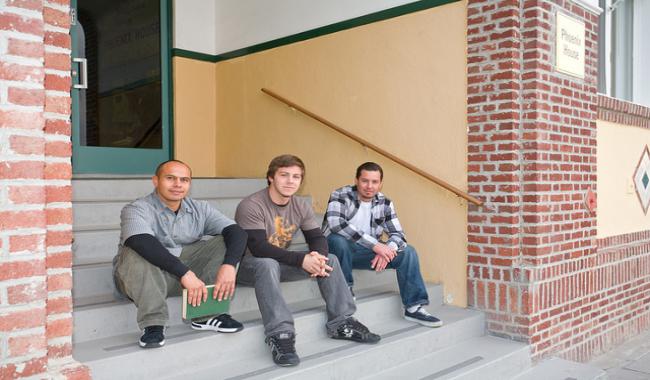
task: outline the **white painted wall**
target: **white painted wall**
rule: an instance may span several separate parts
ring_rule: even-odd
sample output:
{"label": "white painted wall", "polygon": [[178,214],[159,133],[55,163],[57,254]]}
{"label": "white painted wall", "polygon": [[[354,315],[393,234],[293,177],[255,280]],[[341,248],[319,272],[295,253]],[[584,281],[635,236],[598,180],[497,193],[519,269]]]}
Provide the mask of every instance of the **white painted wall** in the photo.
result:
{"label": "white painted wall", "polygon": [[174,47],[192,51],[215,55],[225,53],[294,34],[376,12],[415,1],[407,0],[272,0],[174,0]]}
{"label": "white painted wall", "polygon": [[650,1],[646,0],[638,0],[634,2],[634,30],[633,53],[633,101],[635,103],[650,107],[650,44],[647,39],[650,35],[650,23],[646,20],[650,20]]}
{"label": "white painted wall", "polygon": [[173,7],[174,25],[173,29],[174,33],[173,43],[173,47],[208,54],[215,54],[216,48],[216,5],[221,0],[174,0]]}

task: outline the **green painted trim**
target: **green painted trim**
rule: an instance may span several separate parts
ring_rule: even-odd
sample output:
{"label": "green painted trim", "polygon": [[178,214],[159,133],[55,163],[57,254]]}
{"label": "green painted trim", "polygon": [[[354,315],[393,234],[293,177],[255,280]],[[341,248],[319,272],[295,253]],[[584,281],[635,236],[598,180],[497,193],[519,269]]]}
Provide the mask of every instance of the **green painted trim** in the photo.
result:
{"label": "green painted trim", "polygon": [[459,1],[460,0],[421,0],[415,2],[398,6],[377,12],[310,30],[289,36],[280,38],[248,47],[217,55],[213,55],[176,48],[172,48],[172,56],[181,57],[210,62],[217,62],[235,58],[282,46],[310,39],[380,21],[432,8]]}
{"label": "green painted trim", "polygon": [[163,110],[168,116],[168,124],[167,134],[169,139],[168,146],[168,159],[174,158],[174,104],[173,73],[173,0],[162,0],[166,10],[166,27],[167,34],[166,38],[167,42],[165,60],[167,73],[167,96],[163,100]]}
{"label": "green painted trim", "polygon": [[172,55],[175,57],[189,58],[190,59],[209,62],[215,62],[219,61],[218,56],[186,50],[177,48],[172,48]]}

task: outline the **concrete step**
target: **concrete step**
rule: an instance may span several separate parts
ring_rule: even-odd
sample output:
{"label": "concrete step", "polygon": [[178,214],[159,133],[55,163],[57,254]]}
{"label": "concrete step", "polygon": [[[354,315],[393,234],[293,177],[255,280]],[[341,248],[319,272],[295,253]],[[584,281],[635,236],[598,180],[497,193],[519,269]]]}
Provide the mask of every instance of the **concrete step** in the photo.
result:
{"label": "concrete step", "polygon": [[[120,213],[123,207],[128,203],[136,199],[135,198],[129,201],[118,201],[88,202],[74,202],[73,207],[73,218],[74,222],[73,227],[74,231],[90,231],[119,230],[120,226]],[[196,198],[207,201],[228,217],[233,218],[238,204],[245,195],[235,198],[216,197],[208,198]]]}
{"label": "concrete step", "polygon": [[551,358],[542,362],[514,377],[513,380],[551,380],[555,379],[564,380],[604,380],[608,379],[607,374],[604,370],[590,365],[571,361],[559,358]]}
{"label": "concrete step", "polygon": [[[111,293],[107,296],[86,298],[82,299],[83,305],[75,304],[73,318],[73,342],[76,343],[110,337],[130,331],[139,332],[136,322],[136,308],[130,301],[116,301]],[[378,292],[397,292],[395,273],[392,269],[380,273],[359,270],[355,272],[355,292],[359,298],[369,296]],[[286,299],[294,303],[316,300],[317,304],[322,304],[318,287],[315,281],[309,280],[281,283],[282,289]],[[253,288],[239,286],[231,305],[231,313],[249,313],[248,318],[252,319],[259,318],[259,312]],[[169,297],[168,302],[168,307],[171,325],[182,325],[181,314],[181,302],[180,297]],[[432,304],[442,305],[442,286],[432,286],[429,291],[430,300]]]}
{"label": "concrete step", "polygon": [[162,349],[143,350],[136,346],[140,332],[136,332],[74,344],[74,358],[90,366],[94,379],[191,378],[195,379],[254,378],[277,378],[288,375],[307,376],[318,378],[355,378],[389,368],[412,359],[414,355],[421,355],[450,346],[460,341],[482,335],[484,331],[484,314],[475,311],[446,306],[431,306],[430,310],[445,321],[445,326],[438,329],[430,329],[404,320],[402,316],[401,303],[397,292],[378,292],[357,297],[358,311],[356,315],[361,321],[383,336],[382,342],[371,346],[330,339],[326,337],[324,307],[310,301],[300,302],[292,306],[300,310],[294,313],[297,333],[297,349],[302,358],[302,363],[298,368],[289,369],[276,367],[273,363],[268,349],[263,342],[263,327],[259,319],[249,319],[250,315],[232,313],[245,323],[245,330],[236,334],[217,334],[210,332],[195,332],[185,325],[176,325],[168,329],[166,346]]}
{"label": "concrete step", "polygon": [[[112,260],[117,251],[120,232],[120,212],[125,204],[150,193],[154,189],[150,178],[124,178],[108,179],[86,178],[73,180],[73,226],[74,240],[72,245],[73,257],[73,301],[75,306],[85,306],[93,304],[108,302],[113,300]],[[242,198],[266,186],[264,179],[194,179],[192,185],[191,195],[196,198],[206,200],[230,217],[234,217],[236,207]]]}
{"label": "concrete step", "polygon": [[468,339],[446,348],[421,356],[417,359],[408,361],[384,372],[361,378],[365,380],[376,379],[428,379],[499,380],[508,379],[526,369],[530,366],[529,346],[524,344],[495,337],[487,336],[481,336]]}
{"label": "concrete step", "polygon": [[[100,202],[108,200],[128,202],[148,194],[154,189],[150,178],[123,178],[105,179],[85,178],[72,180],[73,196],[73,202]],[[195,198],[201,199],[206,198],[214,198],[216,193],[219,197],[228,198],[235,198],[248,195],[266,186],[266,179],[256,178],[240,178],[236,179],[222,178],[193,178],[190,195]]]}
{"label": "concrete step", "polygon": [[[91,251],[89,246],[84,247],[88,253],[84,254],[83,259],[80,259],[78,264],[73,265],[73,283],[72,294],[75,307],[107,302],[114,300],[114,290],[112,270],[112,260],[117,251],[117,242],[119,238],[119,231],[115,231],[115,234],[108,234],[104,232],[95,233],[86,240],[87,236],[78,232],[75,236],[79,236],[91,245],[97,246],[95,250]],[[307,245],[301,232],[298,232],[290,248],[294,250],[307,250]],[[117,236],[112,244],[108,247],[102,246],[102,242],[106,243],[110,235]],[[91,243],[91,238],[96,236],[97,240]]]}
{"label": "concrete step", "polygon": [[[72,246],[74,256],[73,258],[75,267],[79,267],[87,265],[110,264],[118,249],[119,238],[120,236],[119,223],[114,229],[96,230],[80,230],[74,231],[74,240]],[[301,250],[307,246],[301,232],[298,230],[290,248],[294,250]]]}
{"label": "concrete step", "polygon": [[400,315],[382,322],[361,320],[368,325],[371,330],[382,335],[382,341],[376,345],[366,345],[350,342],[333,340],[323,336],[313,340],[302,339],[298,336],[296,348],[301,358],[301,365],[291,368],[280,368],[273,363],[268,348],[263,346],[261,351],[246,357],[239,358],[235,361],[209,365],[197,370],[196,366],[181,373],[172,373],[164,379],[179,379],[183,378],[204,379],[218,378],[231,380],[240,379],[308,379],[312,380],[323,379],[358,379],[396,366],[414,357],[446,347],[481,334],[483,330],[483,319],[481,314],[473,311],[444,306],[432,310],[445,321],[446,325],[438,329],[427,328],[404,320]]}
{"label": "concrete step", "polygon": [[[106,263],[111,261],[116,252],[119,241],[120,217],[120,212],[124,205],[140,197],[147,195],[154,189],[150,179],[84,179],[82,180],[73,180],[73,230],[74,234],[73,251],[73,265],[82,265]],[[191,195],[196,198],[206,200],[215,206],[227,216],[234,217],[236,207],[242,198],[266,186],[266,182],[262,179],[194,179],[192,185]]]}

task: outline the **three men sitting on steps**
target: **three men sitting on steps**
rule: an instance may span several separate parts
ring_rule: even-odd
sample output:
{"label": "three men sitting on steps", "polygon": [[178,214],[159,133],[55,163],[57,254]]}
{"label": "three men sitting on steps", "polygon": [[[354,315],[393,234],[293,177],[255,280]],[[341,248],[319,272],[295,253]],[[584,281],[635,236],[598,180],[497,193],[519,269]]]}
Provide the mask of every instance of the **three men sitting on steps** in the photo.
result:
{"label": "three men sitting on steps", "polygon": [[[305,167],[299,157],[283,154],[270,161],[267,173],[267,187],[246,197],[238,206],[235,217],[237,224],[204,201],[194,200],[187,196],[191,183],[191,169],[181,161],[171,160],[160,164],[152,178],[155,189],[152,193],[125,206],[122,211],[120,249],[113,261],[115,283],[118,290],[136,304],[138,326],[144,330],[139,343],[144,348],[159,347],[164,344],[164,327],[168,320],[166,297],[181,294],[181,287],[187,289],[189,302],[195,305],[207,299],[206,283],[215,283],[214,297],[219,299],[232,297],[235,289],[235,279],[240,284],[254,287],[264,326],[264,332],[275,363],[282,366],[298,365],[300,361],[295,349],[295,333],[293,317],[281,293],[280,283],[315,277],[326,305],[327,316],[326,331],[331,338],[350,340],[363,343],[377,343],[381,338],[351,316],[356,312],[352,289],[352,268],[383,270],[395,267],[406,319],[433,327],[441,326],[442,322],[427,312],[423,306],[428,304],[428,296],[423,282],[415,249],[407,244],[392,202],[380,192],[384,172],[376,163],[366,162],[357,169],[355,186],[346,186],[332,192],[322,230],[330,235],[325,238],[306,199],[295,196],[304,179]],[[225,332],[238,332],[244,327],[226,313],[191,322],[192,329]],[[292,241],[299,228],[302,232],[309,247],[308,251],[289,251]],[[388,235],[387,243],[379,241],[384,233]],[[214,235],[210,240],[201,240],[204,235]],[[240,271],[236,278],[236,266],[241,261]]]}
{"label": "three men sitting on steps", "polygon": [[[134,302],[137,308],[137,324],[144,331],[138,344],[144,348],[160,347],[165,344],[164,330],[169,318],[166,300],[168,296],[181,294],[181,286],[188,290],[188,301],[194,305],[199,304],[207,299],[206,283],[214,283],[213,297],[220,300],[230,298],[235,291],[236,269],[246,247],[246,233],[236,224],[205,201],[193,200],[187,196],[191,183],[191,169],[181,161],[171,160],[159,165],[152,179],[155,188],[152,193],[125,206],[121,213],[121,233],[119,250],[113,261],[113,269],[116,288]],[[239,331],[244,327],[226,313],[192,322],[191,327],[197,330],[211,330],[230,333]],[[201,240],[204,235],[214,235],[210,240]]]}

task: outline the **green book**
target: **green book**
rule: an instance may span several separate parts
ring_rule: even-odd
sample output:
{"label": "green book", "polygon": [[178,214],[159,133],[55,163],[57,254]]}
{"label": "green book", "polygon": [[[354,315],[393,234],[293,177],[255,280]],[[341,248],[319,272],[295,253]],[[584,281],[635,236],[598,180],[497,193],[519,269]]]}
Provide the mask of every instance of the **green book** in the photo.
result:
{"label": "green book", "polygon": [[212,315],[216,315],[228,312],[230,304],[230,299],[219,301],[212,298],[213,295],[214,285],[206,286],[208,293],[207,300],[196,307],[188,303],[188,293],[187,289],[183,289],[182,296],[182,318],[186,320]]}

